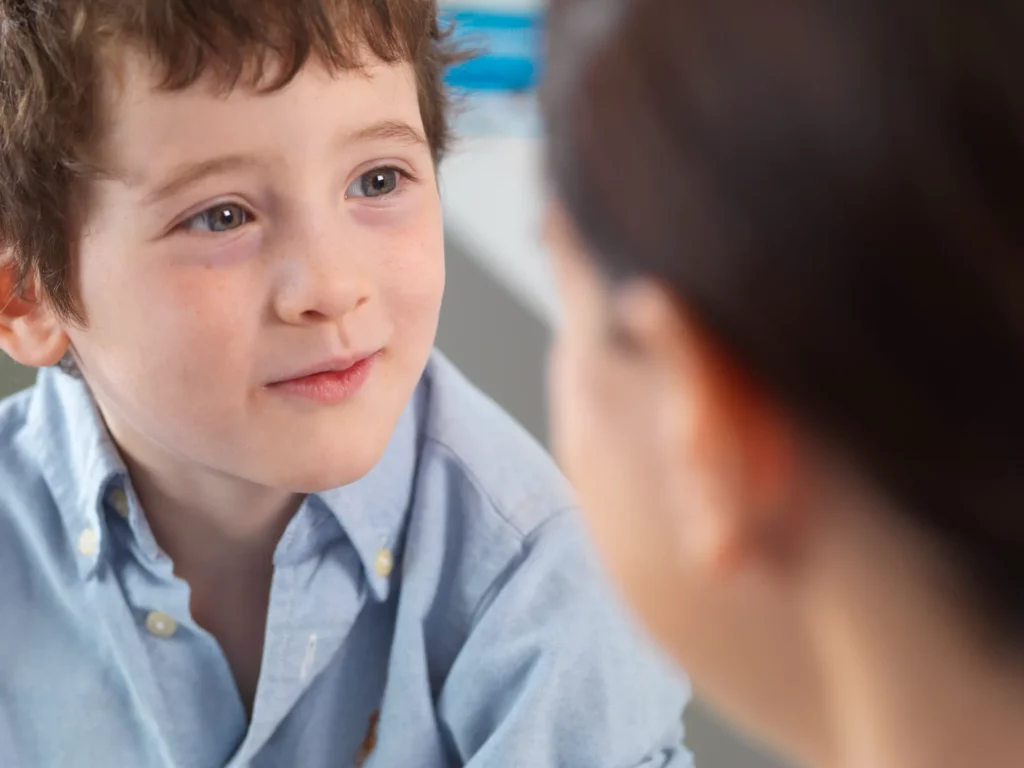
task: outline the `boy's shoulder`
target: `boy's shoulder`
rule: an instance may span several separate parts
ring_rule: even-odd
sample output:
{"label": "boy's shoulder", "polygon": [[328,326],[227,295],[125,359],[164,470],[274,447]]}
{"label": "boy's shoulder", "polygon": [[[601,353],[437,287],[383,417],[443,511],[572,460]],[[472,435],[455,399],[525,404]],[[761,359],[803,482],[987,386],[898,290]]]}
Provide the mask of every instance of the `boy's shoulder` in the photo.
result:
{"label": "boy's shoulder", "polygon": [[550,456],[530,434],[492,400],[471,383],[442,353],[434,352],[424,378],[429,403],[422,427],[423,445],[420,470],[430,472],[442,468],[451,475],[463,501],[472,500],[516,538],[526,538],[553,517],[574,507],[568,484]]}
{"label": "boy's shoulder", "polygon": [[[53,474],[63,475],[63,470],[51,443],[59,438],[51,432],[52,423],[42,423],[39,418],[39,393],[37,386],[0,400],[0,576],[9,587],[6,594],[12,602],[10,609],[17,612],[18,586],[26,587],[29,581],[47,580],[73,563],[57,563],[69,549],[54,494],[66,489],[53,487],[61,482]],[[41,587],[39,582],[29,592],[38,593]]]}
{"label": "boy's shoulder", "polygon": [[30,388],[0,400],[0,490],[0,510],[6,501],[11,502],[36,486],[41,477],[39,452],[44,447],[39,444],[30,416],[35,388]]}
{"label": "boy's shoulder", "polygon": [[0,524],[7,533],[20,532],[37,544],[44,541],[58,548],[51,555],[64,554],[66,546],[61,537],[78,533],[90,526],[94,527],[98,497],[90,498],[90,494],[100,492],[114,472],[123,468],[114,449],[109,445],[84,383],[56,370],[45,369],[40,371],[35,384],[24,391],[0,400]]}
{"label": "boy's shoulder", "polygon": [[33,392],[32,387],[0,399],[0,434],[5,438],[4,442],[0,447],[0,452],[5,451],[8,447],[7,439],[18,434],[23,431],[27,423],[29,406]]}

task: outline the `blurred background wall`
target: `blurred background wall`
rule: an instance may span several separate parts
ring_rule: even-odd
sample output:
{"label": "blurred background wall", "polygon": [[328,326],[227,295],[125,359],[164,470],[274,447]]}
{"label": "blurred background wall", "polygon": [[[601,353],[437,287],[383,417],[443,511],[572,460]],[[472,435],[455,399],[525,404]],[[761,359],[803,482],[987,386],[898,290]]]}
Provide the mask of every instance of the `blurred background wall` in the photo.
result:
{"label": "blurred background wall", "polygon": [[34,371],[17,366],[0,351],[0,398],[30,385],[34,378]]}

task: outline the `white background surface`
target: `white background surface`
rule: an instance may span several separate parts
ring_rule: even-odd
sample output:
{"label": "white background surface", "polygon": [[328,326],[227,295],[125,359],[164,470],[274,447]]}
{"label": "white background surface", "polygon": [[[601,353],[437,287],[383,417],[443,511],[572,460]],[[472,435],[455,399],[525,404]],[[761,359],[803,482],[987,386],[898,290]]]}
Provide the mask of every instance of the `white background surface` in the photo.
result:
{"label": "white background surface", "polygon": [[545,194],[541,166],[541,152],[538,140],[524,137],[471,137],[460,140],[454,153],[445,161],[441,174],[441,186],[447,236],[547,325],[552,326],[558,319],[558,299],[547,256],[541,240],[541,228]]}

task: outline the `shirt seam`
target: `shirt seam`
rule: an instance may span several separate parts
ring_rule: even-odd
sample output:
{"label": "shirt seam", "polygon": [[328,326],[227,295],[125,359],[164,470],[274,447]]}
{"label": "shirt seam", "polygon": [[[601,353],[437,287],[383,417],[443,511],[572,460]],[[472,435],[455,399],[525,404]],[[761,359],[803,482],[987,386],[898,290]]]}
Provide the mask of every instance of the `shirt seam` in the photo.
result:
{"label": "shirt seam", "polygon": [[529,552],[532,545],[548,527],[562,520],[575,509],[571,505],[559,509],[549,518],[539,525],[519,543],[519,549],[499,571],[482,594],[472,612],[469,627],[470,631],[477,626],[483,615],[493,602],[496,595],[504,585],[506,575],[520,566]]}
{"label": "shirt seam", "polygon": [[[455,461],[467,479],[480,494],[498,517],[518,537],[520,547],[528,537],[532,537],[535,532],[546,526],[550,519],[544,521],[530,530],[525,530],[514,522],[511,518],[510,514],[528,506],[544,496],[540,493],[531,494],[513,506],[506,512],[504,505],[499,504],[475,472],[450,445],[436,437],[428,434],[425,438],[425,442],[432,443],[447,453],[450,458]],[[551,519],[575,507],[571,503],[554,508]]]}
{"label": "shirt seam", "polygon": [[[496,501],[479,477],[452,447],[432,434],[425,434],[424,443],[432,443],[447,454],[459,467],[467,479],[480,494],[498,517],[517,537],[517,550],[498,572],[484,591],[472,611],[469,626],[469,632],[478,624],[482,615],[493,601],[494,596],[505,577],[513,568],[521,564],[531,542],[535,540],[550,526],[575,510],[575,506],[571,504],[555,507],[550,516],[528,532],[516,524]],[[511,508],[513,512],[533,503],[541,494],[531,494]]]}

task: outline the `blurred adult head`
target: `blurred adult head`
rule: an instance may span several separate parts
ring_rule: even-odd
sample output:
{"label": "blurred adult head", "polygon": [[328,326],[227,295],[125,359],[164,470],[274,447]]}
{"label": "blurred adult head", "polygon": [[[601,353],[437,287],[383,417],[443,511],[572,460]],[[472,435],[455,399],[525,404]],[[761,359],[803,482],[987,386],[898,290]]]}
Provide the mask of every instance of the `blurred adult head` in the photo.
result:
{"label": "blurred adult head", "polygon": [[[749,727],[809,761],[834,763],[837,749],[885,750],[877,717],[885,712],[895,730],[917,695],[953,710],[993,693],[982,668],[1015,690],[1024,632],[1024,6],[1014,0],[553,0],[550,13],[549,78],[543,94],[553,198],[548,230],[567,313],[553,356],[554,445],[577,487],[598,544],[628,600],[701,689]],[[847,739],[858,710],[865,716],[855,748]]]}

